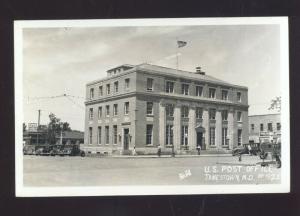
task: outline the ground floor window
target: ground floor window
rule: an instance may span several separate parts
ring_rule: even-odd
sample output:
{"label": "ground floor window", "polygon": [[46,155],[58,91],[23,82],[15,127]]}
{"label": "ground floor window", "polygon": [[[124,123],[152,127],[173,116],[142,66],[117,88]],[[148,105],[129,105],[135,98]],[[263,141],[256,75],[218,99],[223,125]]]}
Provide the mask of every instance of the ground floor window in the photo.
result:
{"label": "ground floor window", "polygon": [[183,145],[187,146],[188,144],[188,126],[182,126],[181,129],[181,145]]}
{"label": "ground floor window", "polygon": [[109,144],[109,126],[105,126],[105,143],[108,144]]}
{"label": "ground floor window", "polygon": [[166,128],[166,145],[173,145],[173,125],[167,125]]}
{"label": "ground floor window", "polygon": [[146,127],[146,145],[152,145],[153,141],[152,143],[153,131],[153,126],[152,124],[148,124]]}
{"label": "ground floor window", "polygon": [[101,135],[102,130],[101,132],[101,126],[98,126],[98,130],[97,139],[97,143],[100,144],[101,144],[101,140],[102,134]]}
{"label": "ground floor window", "polygon": [[242,129],[238,129],[238,145],[239,147],[242,143]]}
{"label": "ground floor window", "polygon": [[117,144],[117,125],[114,125],[113,128],[113,143],[116,144]]}
{"label": "ground floor window", "polygon": [[89,138],[88,143],[91,144],[92,144],[92,127],[89,127]]}
{"label": "ground floor window", "polygon": [[210,145],[213,145],[214,147],[215,143],[215,127],[210,127],[209,133],[210,137],[209,135],[210,141]]}
{"label": "ground floor window", "polygon": [[227,139],[228,129],[226,128],[222,128],[222,145],[225,146],[223,145],[228,145]]}

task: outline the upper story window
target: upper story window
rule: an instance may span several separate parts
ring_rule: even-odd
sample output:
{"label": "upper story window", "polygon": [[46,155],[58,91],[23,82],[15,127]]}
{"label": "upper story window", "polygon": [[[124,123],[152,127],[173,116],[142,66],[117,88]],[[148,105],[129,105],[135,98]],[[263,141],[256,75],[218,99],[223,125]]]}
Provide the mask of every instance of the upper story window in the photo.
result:
{"label": "upper story window", "polygon": [[118,104],[114,104],[113,107],[113,115],[116,116],[118,115]]}
{"label": "upper story window", "polygon": [[277,131],[280,131],[281,129],[281,123],[277,123],[276,126],[277,124]]}
{"label": "upper story window", "polygon": [[209,119],[211,120],[215,120],[216,116],[216,109],[209,109]]}
{"label": "upper story window", "polygon": [[260,131],[264,131],[264,125],[262,124],[260,124]]}
{"label": "upper story window", "polygon": [[187,84],[182,84],[182,94],[185,95],[189,95],[189,85]]}
{"label": "upper story window", "polygon": [[130,85],[130,80],[131,79],[127,78],[125,80],[125,89],[128,89]]}
{"label": "upper story window", "polygon": [[240,102],[241,102],[241,92],[237,92],[237,101]]}
{"label": "upper story window", "polygon": [[153,91],[153,79],[151,78],[147,78],[147,91]]}
{"label": "upper story window", "polygon": [[109,95],[110,93],[110,84],[107,84],[106,87],[106,94]]}
{"label": "upper story window", "polygon": [[174,105],[170,104],[167,104],[166,107],[166,116],[171,117],[175,116],[174,115]]}
{"label": "upper story window", "polygon": [[184,118],[188,118],[189,112],[189,107],[187,106],[182,106],[181,109],[181,117]]}
{"label": "upper story window", "polygon": [[146,111],[147,115],[153,115],[153,102],[147,102],[147,104]]}
{"label": "upper story window", "polygon": [[203,111],[204,110],[200,107],[196,107],[196,118],[198,119],[202,119]]}
{"label": "upper story window", "polygon": [[117,93],[119,88],[118,81],[114,82],[114,92]]}
{"label": "upper story window", "polygon": [[268,123],[268,131],[273,131],[272,123]]}
{"label": "upper story window", "polygon": [[106,105],[106,116],[109,117],[110,113],[110,109],[109,105]]}
{"label": "upper story window", "polygon": [[91,88],[90,91],[90,99],[93,99],[94,97],[94,88]]}
{"label": "upper story window", "polygon": [[99,96],[103,96],[103,86],[99,86]]}
{"label": "upper story window", "polygon": [[129,114],[129,102],[125,102],[124,107],[124,114],[127,115]]}
{"label": "upper story window", "polygon": [[242,112],[238,111],[237,114],[237,120],[238,122],[242,122]]}
{"label": "upper story window", "polygon": [[251,129],[253,132],[255,128],[254,124],[251,124]]}
{"label": "upper story window", "polygon": [[216,89],[212,88],[209,88],[209,98],[215,98],[216,96]]}
{"label": "upper story window", "polygon": [[102,107],[100,107],[102,106],[98,107],[98,119],[102,118]]}
{"label": "upper story window", "polygon": [[222,90],[222,100],[228,100],[228,91],[226,90]]}
{"label": "upper story window", "polygon": [[89,111],[89,119],[92,120],[93,118],[93,108],[90,108]]}
{"label": "upper story window", "polygon": [[166,93],[174,93],[174,82],[168,81],[166,81]]}
{"label": "upper story window", "polygon": [[203,87],[201,86],[196,86],[196,96],[202,96],[203,91]]}
{"label": "upper story window", "polygon": [[228,111],[226,110],[222,110],[221,116],[222,114],[222,119],[223,121],[227,121],[228,117]]}

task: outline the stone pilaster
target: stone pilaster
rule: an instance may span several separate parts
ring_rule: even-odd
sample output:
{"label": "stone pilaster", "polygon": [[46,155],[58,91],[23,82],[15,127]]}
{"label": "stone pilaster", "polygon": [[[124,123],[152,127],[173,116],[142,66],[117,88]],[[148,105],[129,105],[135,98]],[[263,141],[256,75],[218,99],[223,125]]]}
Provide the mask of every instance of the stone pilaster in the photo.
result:
{"label": "stone pilaster", "polygon": [[215,143],[217,148],[221,148],[222,144],[222,123],[221,110],[217,109],[216,112],[216,121],[215,126],[216,124],[215,135],[216,136],[215,139],[216,143]]}
{"label": "stone pilaster", "polygon": [[209,115],[208,110],[207,108],[203,108],[203,122],[202,124],[205,129],[204,139],[205,149],[209,149]]}
{"label": "stone pilaster", "polygon": [[228,113],[228,131],[229,145],[229,149],[233,149],[234,137],[234,113],[231,109]]}
{"label": "stone pilaster", "polygon": [[166,133],[166,117],[165,104],[161,103],[159,105],[159,142],[161,146],[161,147],[165,147]]}
{"label": "stone pilaster", "polygon": [[195,108],[194,106],[190,106],[189,112],[189,116],[188,133],[188,143],[190,150],[192,150],[196,149],[196,133],[195,129],[196,125],[196,115]]}
{"label": "stone pilaster", "polygon": [[181,107],[177,105],[174,108],[174,131],[173,129],[174,135],[174,147],[175,151],[176,149],[180,149],[181,133],[181,109],[180,111]]}

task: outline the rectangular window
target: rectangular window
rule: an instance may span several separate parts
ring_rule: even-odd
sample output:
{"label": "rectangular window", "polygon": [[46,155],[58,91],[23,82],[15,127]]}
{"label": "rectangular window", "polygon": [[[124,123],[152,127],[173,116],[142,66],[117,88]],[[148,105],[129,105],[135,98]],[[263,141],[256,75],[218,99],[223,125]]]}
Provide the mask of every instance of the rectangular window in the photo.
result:
{"label": "rectangular window", "polygon": [[102,106],[101,106],[99,107],[98,108],[98,119],[102,118]]}
{"label": "rectangular window", "polygon": [[211,120],[215,120],[216,116],[216,109],[209,109],[209,119]]}
{"label": "rectangular window", "polygon": [[189,95],[189,85],[187,84],[182,84],[182,94],[185,95]]}
{"label": "rectangular window", "polygon": [[222,110],[221,115],[222,115],[222,119],[223,121],[227,121],[228,117],[228,111],[226,110]]}
{"label": "rectangular window", "polygon": [[92,132],[92,127],[89,127],[89,136],[88,140],[89,138],[88,143],[91,144],[92,144],[92,135],[93,137]]}
{"label": "rectangular window", "polygon": [[251,124],[251,130],[254,131],[254,126],[255,128],[254,124]]}
{"label": "rectangular window", "polygon": [[222,127],[222,144],[223,146],[228,145],[227,138],[228,129],[224,127],[223,129]]}
{"label": "rectangular window", "polygon": [[173,125],[166,125],[166,145],[173,145]]}
{"label": "rectangular window", "polygon": [[203,88],[202,86],[196,86],[196,96],[202,96]]}
{"label": "rectangular window", "polygon": [[113,144],[117,144],[117,125],[114,125],[113,128]]}
{"label": "rectangular window", "polygon": [[182,106],[181,109],[181,117],[184,118],[188,118],[189,112],[189,107],[187,106]]}
{"label": "rectangular window", "polygon": [[203,111],[203,109],[199,107],[196,107],[196,118],[198,119],[202,119]]}
{"label": "rectangular window", "polygon": [[277,124],[277,131],[280,131],[281,129],[281,123],[277,123],[276,126]]}
{"label": "rectangular window", "polygon": [[170,104],[167,104],[166,107],[166,116],[171,117],[175,116],[174,115],[174,105]]}
{"label": "rectangular window", "polygon": [[93,108],[90,108],[89,111],[89,119],[92,120],[93,118]]}
{"label": "rectangular window", "polygon": [[242,122],[242,112],[238,111],[237,114],[237,120],[238,122]]}
{"label": "rectangular window", "polygon": [[124,114],[127,115],[129,114],[129,102],[125,102],[124,107]]}
{"label": "rectangular window", "polygon": [[153,115],[153,102],[147,102],[146,109],[146,114],[149,115]]}
{"label": "rectangular window", "polygon": [[242,129],[238,129],[238,146],[242,145]]}
{"label": "rectangular window", "polygon": [[184,125],[181,127],[181,145],[187,146],[188,144],[188,126]]}
{"label": "rectangular window", "polygon": [[93,99],[94,97],[94,88],[91,88],[90,91],[90,99]]}
{"label": "rectangular window", "polygon": [[105,126],[105,143],[108,144],[109,144],[109,126]]}
{"label": "rectangular window", "polygon": [[213,146],[215,145],[215,127],[210,127],[209,134],[209,144]]}
{"label": "rectangular window", "polygon": [[174,93],[174,82],[167,81],[166,84],[166,93]]}
{"label": "rectangular window", "polygon": [[102,135],[101,132],[102,134],[101,127],[102,126],[98,126],[97,140],[97,142],[100,146],[101,143]]}
{"label": "rectangular window", "polygon": [[109,95],[110,93],[110,84],[107,84],[106,87],[106,94]]}
{"label": "rectangular window", "polygon": [[273,131],[272,123],[268,123],[268,131]]}
{"label": "rectangular window", "polygon": [[260,131],[264,131],[264,125],[262,124],[260,124]]}
{"label": "rectangular window", "polygon": [[106,117],[109,117],[110,113],[110,109],[109,105],[106,105]]}
{"label": "rectangular window", "polygon": [[152,143],[153,129],[153,125],[151,124],[147,124],[146,127],[146,145],[152,145],[153,141]]}
{"label": "rectangular window", "polygon": [[130,80],[131,79],[127,78],[125,80],[125,89],[128,89],[130,85]]}
{"label": "rectangular window", "polygon": [[103,96],[103,86],[99,86],[99,96]]}
{"label": "rectangular window", "polygon": [[119,88],[118,83],[118,81],[117,81],[115,82],[114,83],[114,92],[117,93],[118,93],[118,88],[119,90],[118,86]]}
{"label": "rectangular window", "polygon": [[228,100],[228,91],[226,90],[222,90],[222,100]]}
{"label": "rectangular window", "polygon": [[212,88],[209,88],[209,98],[213,98],[214,99],[216,95],[216,89]]}
{"label": "rectangular window", "polygon": [[151,78],[147,78],[147,91],[153,91],[153,79]]}
{"label": "rectangular window", "polygon": [[237,101],[240,102],[241,102],[241,92],[237,92]]}
{"label": "rectangular window", "polygon": [[114,104],[113,107],[113,115],[116,116],[118,115],[118,104]]}

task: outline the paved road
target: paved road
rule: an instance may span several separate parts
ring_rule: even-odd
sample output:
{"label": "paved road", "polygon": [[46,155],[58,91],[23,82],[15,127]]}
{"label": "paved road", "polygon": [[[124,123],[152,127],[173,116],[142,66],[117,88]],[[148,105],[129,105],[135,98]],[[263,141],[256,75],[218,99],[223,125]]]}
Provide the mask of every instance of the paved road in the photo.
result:
{"label": "paved road", "polygon": [[267,167],[261,167],[258,163],[262,161],[256,156],[244,156],[241,163],[237,157],[227,156],[228,157],[214,156],[163,158],[114,158],[78,157],[24,156],[24,186],[97,186],[120,185],[189,185],[212,184],[249,184],[280,183],[280,170],[271,164]]}

